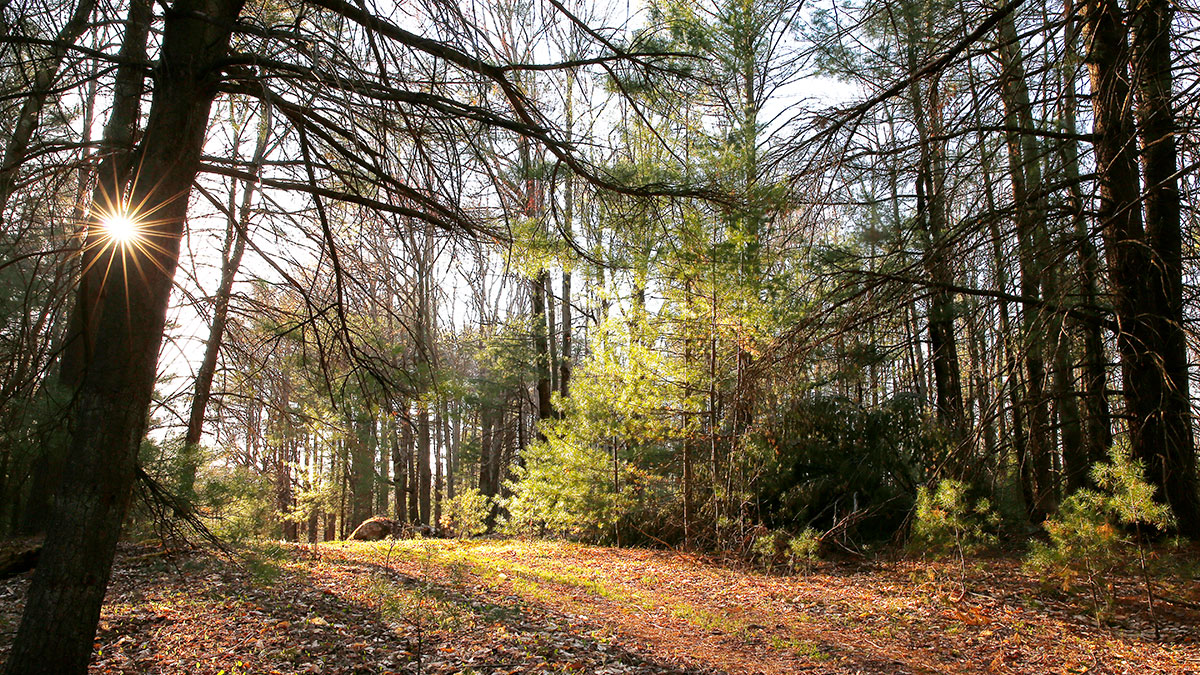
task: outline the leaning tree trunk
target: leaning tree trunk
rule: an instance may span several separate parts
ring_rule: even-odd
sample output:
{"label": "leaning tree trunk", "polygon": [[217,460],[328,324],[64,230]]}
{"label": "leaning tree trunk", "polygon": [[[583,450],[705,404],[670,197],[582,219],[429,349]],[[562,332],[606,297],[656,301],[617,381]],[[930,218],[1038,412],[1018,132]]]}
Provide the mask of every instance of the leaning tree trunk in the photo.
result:
{"label": "leaning tree trunk", "polygon": [[71,469],[64,477],[52,508],[45,545],[27,597],[26,608],[4,671],[10,675],[53,674],[85,674],[116,547],[135,478],[137,452],[145,433],[156,368],[192,183],[197,173],[209,114],[219,80],[215,69],[228,51],[230,32],[245,0],[178,0],[167,13],[151,111],[140,150],[140,176],[131,201],[154,213],[154,219],[143,224],[144,234],[157,245],[131,254],[145,257],[140,268],[145,272],[110,279],[109,300],[99,311],[95,352],[86,360],[72,409]]}
{"label": "leaning tree trunk", "polygon": [[[93,224],[98,216],[97,207],[108,208],[113,195],[118,195],[128,183],[145,75],[141,62],[145,60],[148,34],[151,22],[151,0],[132,0],[125,24],[122,46],[118,56],[123,60],[115,75],[112,107],[102,137],[102,158],[97,170],[97,184],[93,192],[91,214]],[[105,265],[97,264],[97,258],[103,251],[103,234],[94,226],[85,234],[80,253],[80,276],[77,302],[68,318],[67,329],[62,337],[59,371],[60,384],[68,393],[76,390],[96,334],[94,320],[100,302]],[[68,450],[59,443],[47,443],[36,461],[28,499],[20,529],[25,534],[44,533],[50,504],[64,470]]]}

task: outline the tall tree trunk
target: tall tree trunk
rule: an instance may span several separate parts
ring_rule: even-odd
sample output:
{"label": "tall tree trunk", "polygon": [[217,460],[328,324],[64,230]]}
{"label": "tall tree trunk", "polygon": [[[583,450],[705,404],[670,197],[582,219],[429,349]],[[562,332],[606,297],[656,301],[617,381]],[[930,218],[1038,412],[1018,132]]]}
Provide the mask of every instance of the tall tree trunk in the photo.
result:
{"label": "tall tree trunk", "polygon": [[435,439],[433,450],[434,462],[433,493],[433,514],[432,525],[439,528],[442,521],[442,503],[444,480],[444,458],[443,449],[446,443],[446,435],[444,431],[445,416],[444,411],[444,401],[439,401],[435,406],[435,414],[433,424]]}
{"label": "tall tree trunk", "polygon": [[450,430],[450,447],[449,452],[446,456],[446,497],[453,499],[457,492],[458,452],[462,438],[462,401],[456,401],[451,415]]}
{"label": "tall tree trunk", "polygon": [[[564,267],[563,274],[561,309],[562,339],[560,354],[558,383],[560,395],[564,401],[569,395],[569,387],[572,365],[572,309],[571,305],[572,289],[572,275],[569,268]],[[575,208],[574,174],[568,170],[565,181],[563,216],[563,236],[568,239],[572,238]],[[574,113],[573,98],[575,79],[574,71],[568,71],[566,83],[565,106],[565,125],[568,136],[573,134]]]}
{"label": "tall tree trunk", "polygon": [[480,412],[480,448],[479,471],[479,482],[478,487],[481,494],[491,497],[495,495],[495,481],[493,480],[491,468],[492,463],[491,458],[495,451],[493,445],[494,432],[493,427],[493,416],[485,405],[481,405]]}
{"label": "tall tree trunk", "polygon": [[[551,390],[549,340],[547,329],[546,304],[546,287],[549,275],[547,271],[542,270],[531,282],[532,328],[533,332],[535,367],[537,378],[536,384],[537,398],[537,419],[539,423],[543,420],[550,419],[553,414],[551,404]],[[542,441],[546,438],[538,425],[537,430],[537,438]]]}
{"label": "tall tree trunk", "polygon": [[419,432],[415,420],[410,420],[409,434],[407,440],[407,464],[406,472],[408,477],[407,486],[408,522],[417,525],[421,524],[419,505],[419,500],[418,441]]}
{"label": "tall tree trunk", "polygon": [[[1089,467],[1104,458],[1112,442],[1111,423],[1107,391],[1107,360],[1102,335],[1102,326],[1098,320],[1073,322],[1082,346],[1082,396],[1084,405],[1083,428],[1083,445],[1078,456],[1064,456],[1065,478],[1068,489],[1073,491],[1090,484]],[[1087,314],[1098,315],[1098,283],[1100,268],[1098,256],[1087,221],[1080,179],[1078,140],[1070,139],[1060,144],[1059,149],[1065,177],[1069,185],[1067,206],[1071,216],[1076,243],[1075,250],[1079,271],[1079,303]],[[1078,132],[1075,58],[1079,27],[1073,3],[1069,2],[1064,9],[1064,52],[1070,60],[1064,68],[1063,85],[1062,131],[1073,134]]]}
{"label": "tall tree trunk", "polygon": [[544,275],[544,295],[546,302],[545,308],[547,347],[547,367],[550,392],[558,391],[558,374],[559,363],[556,312],[556,304],[553,289],[552,275],[547,270]]}
{"label": "tall tree trunk", "polygon": [[99,311],[96,334],[104,336],[85,365],[72,407],[71,471],[66,473],[52,507],[44,547],[28,594],[24,614],[4,671],[10,675],[85,674],[117,541],[135,479],[138,450],[144,436],[174,272],[177,264],[191,186],[197,172],[210,110],[218,81],[214,70],[227,53],[230,32],[245,0],[177,0],[164,19],[162,46],[150,116],[141,147],[139,178],[131,202],[142,205],[156,217],[142,226],[157,246],[144,252],[143,274],[110,279],[109,300]]}
{"label": "tall tree trunk", "polygon": [[416,468],[419,481],[418,490],[419,494],[418,515],[418,523],[425,525],[430,525],[431,487],[431,475],[430,456],[431,452],[430,423],[427,401],[418,401],[417,448]]}
{"label": "tall tree trunk", "polygon": [[1095,155],[1099,167],[1100,205],[1097,215],[1104,232],[1114,310],[1119,330],[1117,337],[1132,454],[1146,463],[1147,478],[1175,511],[1180,529],[1191,536],[1200,536],[1186,378],[1186,355],[1182,349],[1182,324],[1172,320],[1178,285],[1178,198],[1176,181],[1170,178],[1175,170],[1174,123],[1170,109],[1169,34],[1169,8],[1155,4],[1141,4],[1136,14],[1139,67],[1135,74],[1142,119],[1148,187],[1146,198],[1147,217],[1155,221],[1149,233],[1143,227],[1136,156],[1137,146],[1130,98],[1130,49],[1121,6],[1113,0],[1089,0],[1085,5],[1088,66],[1091,75]]}
{"label": "tall tree trunk", "polygon": [[[99,314],[105,266],[100,259],[105,250],[103,234],[98,226],[100,212],[111,207],[112,195],[119,195],[128,183],[145,74],[143,68],[128,62],[144,61],[151,18],[150,0],[132,0],[125,25],[124,39],[119,55],[124,61],[118,66],[115,77],[112,108],[103,132],[103,157],[97,170],[98,181],[91,200],[90,218],[81,249],[79,289],[63,335],[59,371],[60,384],[72,393],[79,387],[86,361],[90,359],[97,332],[96,320]],[[51,501],[58,490],[58,482],[65,471],[67,448],[57,443],[48,443],[36,461],[33,471],[33,478],[21,530],[27,534],[45,531]]]}
{"label": "tall tree trunk", "polygon": [[375,448],[376,475],[375,484],[375,500],[374,513],[380,515],[388,514],[390,473],[391,437],[390,425],[392,421],[389,415],[378,416],[373,422],[376,437]]}
{"label": "tall tree trunk", "polygon": [[[292,468],[293,470],[294,435],[289,414],[285,413],[274,417],[275,432],[273,436],[276,440],[274,463],[275,492],[276,496],[275,511],[279,519],[282,536],[285,540],[292,541],[296,540],[297,524],[290,514],[294,506]],[[285,371],[280,374],[275,395],[274,410],[289,411],[291,406],[291,383],[289,374]]]}
{"label": "tall tree trunk", "polygon": [[395,511],[397,520],[402,523],[413,522],[409,507],[411,474],[410,470],[412,463],[414,440],[413,424],[410,414],[410,407],[407,401],[402,401],[403,405],[399,411],[398,424],[400,431],[398,441],[399,445],[393,457],[396,495]]}
{"label": "tall tree trunk", "polygon": [[323,541],[333,541],[337,539],[337,515],[329,510],[324,513],[324,526]]}
{"label": "tall tree trunk", "polygon": [[[683,443],[682,452],[682,478],[683,536],[685,548],[690,550],[693,545],[694,526],[693,485],[693,459],[696,455],[695,440],[695,431],[688,416],[689,412],[685,404],[682,422]],[[683,367],[685,387],[683,393],[685,399],[690,399],[693,385],[691,376],[694,364],[693,340],[687,333],[687,328],[685,324],[681,329],[683,333]],[[692,281],[688,278],[684,289],[688,310],[687,315],[689,319],[693,316],[692,307]]]}
{"label": "tall tree trunk", "polygon": [[[920,140],[920,163],[917,182],[917,208],[926,250],[924,256],[926,272],[933,283],[929,296],[928,329],[936,395],[938,418],[949,435],[952,448],[948,468],[952,475],[961,475],[965,469],[961,460],[965,438],[965,418],[955,325],[954,298],[948,288],[953,283],[953,270],[942,261],[953,258],[942,250],[947,227],[947,211],[941,142],[934,140],[942,135],[938,114],[939,105],[937,87],[930,86],[928,106],[917,82],[910,87],[911,103]],[[927,118],[925,112],[927,108],[934,113],[932,118]]]}
{"label": "tall tree trunk", "polygon": [[1039,523],[1056,509],[1055,489],[1051,464],[1053,448],[1045,355],[1049,346],[1048,321],[1035,302],[1043,298],[1045,288],[1053,285],[1053,271],[1047,263],[1049,242],[1047,234],[1045,201],[1042,193],[1040,148],[1032,115],[1023,58],[1011,13],[1000,22],[1001,92],[1005,113],[1006,134],[1021,276],[1021,296],[1026,299],[1021,312],[1026,377],[1025,406],[1028,423],[1025,455],[1031,463],[1034,490],[1032,503],[1028,504],[1031,521]]}
{"label": "tall tree trunk", "polygon": [[[350,440],[351,504],[350,529],[352,530],[372,516],[375,455],[373,425],[373,418],[369,410],[360,409],[353,413],[354,417],[350,425],[352,436]],[[359,401],[358,405],[367,406],[366,401]]]}
{"label": "tall tree trunk", "polygon": [[1146,297],[1141,305],[1145,338],[1150,340],[1148,370],[1135,374],[1141,414],[1137,418],[1141,428],[1131,426],[1133,454],[1145,463],[1148,480],[1158,488],[1159,497],[1171,506],[1181,531],[1194,538],[1200,538],[1200,494],[1198,490],[1189,387],[1189,369],[1183,311],[1182,246],[1180,193],[1178,184],[1177,127],[1173,105],[1172,40],[1173,5],[1167,0],[1137,0],[1132,20],[1133,82],[1137,98],[1137,118],[1141,140],[1146,236],[1151,265],[1144,272]]}

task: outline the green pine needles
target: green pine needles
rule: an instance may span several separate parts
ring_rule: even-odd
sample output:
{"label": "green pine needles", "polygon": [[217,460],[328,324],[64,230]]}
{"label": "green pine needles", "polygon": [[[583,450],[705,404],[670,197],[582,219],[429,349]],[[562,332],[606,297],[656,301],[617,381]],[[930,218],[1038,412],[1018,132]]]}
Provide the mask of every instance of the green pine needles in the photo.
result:
{"label": "green pine needles", "polygon": [[1091,608],[1099,626],[1111,607],[1115,595],[1111,577],[1127,569],[1131,556],[1136,557],[1144,585],[1151,618],[1154,623],[1154,596],[1147,566],[1145,538],[1146,529],[1163,531],[1173,527],[1173,521],[1167,505],[1154,501],[1154,487],[1145,482],[1142,462],[1132,458],[1123,444],[1112,447],[1109,462],[1095,465],[1091,475],[1097,489],[1080,489],[1064,501],[1055,517],[1046,521],[1045,528],[1050,542],[1034,542],[1027,564],[1048,580],[1055,580],[1066,592],[1080,585],[1089,591]]}

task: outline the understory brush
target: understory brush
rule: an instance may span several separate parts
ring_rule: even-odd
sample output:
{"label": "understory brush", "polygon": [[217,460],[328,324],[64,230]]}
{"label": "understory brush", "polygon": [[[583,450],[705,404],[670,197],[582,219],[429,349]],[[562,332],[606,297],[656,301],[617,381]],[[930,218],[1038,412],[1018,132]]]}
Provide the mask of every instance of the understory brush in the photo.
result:
{"label": "understory brush", "polygon": [[966,571],[966,557],[996,543],[995,533],[1001,520],[987,498],[972,501],[968,495],[968,485],[959,481],[947,479],[939,482],[933,490],[923,486],[918,489],[912,534],[908,543],[909,550],[934,559],[954,555],[959,563],[960,583],[965,585]]}
{"label": "understory brush", "polygon": [[467,487],[460,489],[453,497],[445,502],[442,526],[455,537],[468,538],[483,534],[487,531],[487,518],[492,507],[492,500],[475,488]]}
{"label": "understory brush", "polygon": [[755,561],[762,565],[769,571],[784,569],[793,573],[798,571],[807,574],[811,573],[814,563],[819,560],[821,545],[821,534],[811,528],[805,528],[799,535],[793,536],[781,530],[767,531],[755,537],[751,550]]}
{"label": "understory brush", "polygon": [[1151,556],[1147,547],[1147,533],[1170,530],[1173,522],[1168,506],[1154,500],[1154,487],[1143,480],[1144,466],[1119,445],[1110,451],[1110,462],[1095,465],[1092,470],[1093,481],[1098,489],[1080,489],[1065,499],[1057,514],[1044,524],[1050,542],[1034,541],[1027,564],[1045,580],[1057,582],[1065,592],[1079,585],[1087,589],[1093,614],[1098,626],[1110,611],[1115,597],[1113,576],[1132,570],[1134,563],[1142,580],[1150,616],[1157,635],[1158,627],[1154,612],[1154,593],[1151,578]]}

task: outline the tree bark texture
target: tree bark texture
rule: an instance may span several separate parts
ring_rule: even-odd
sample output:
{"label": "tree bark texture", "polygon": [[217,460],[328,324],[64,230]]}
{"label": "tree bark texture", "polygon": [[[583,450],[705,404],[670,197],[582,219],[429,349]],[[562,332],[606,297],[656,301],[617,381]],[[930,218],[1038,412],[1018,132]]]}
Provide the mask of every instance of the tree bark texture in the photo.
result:
{"label": "tree bark texture", "polygon": [[145,223],[145,233],[157,246],[139,254],[141,271],[110,279],[109,296],[97,319],[98,340],[92,357],[86,360],[72,409],[71,471],[66,472],[51,509],[45,545],[28,594],[27,605],[4,671],[11,675],[81,675],[86,672],[102,602],[135,477],[137,453],[145,433],[157,362],[192,183],[198,170],[210,110],[219,79],[215,68],[228,52],[230,32],[245,0],[177,0],[167,13],[153,99],[140,154],[140,172],[131,202],[154,210],[154,219]]}

